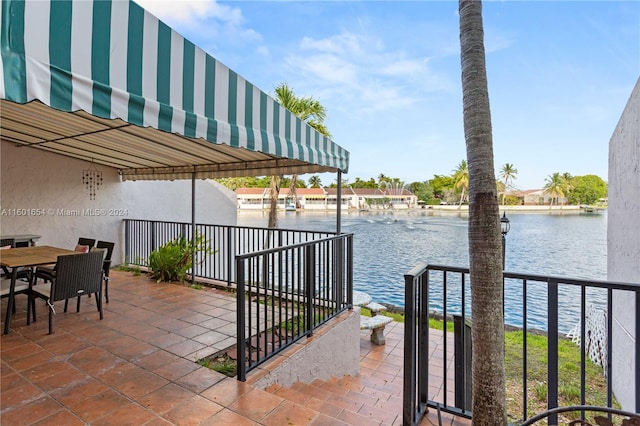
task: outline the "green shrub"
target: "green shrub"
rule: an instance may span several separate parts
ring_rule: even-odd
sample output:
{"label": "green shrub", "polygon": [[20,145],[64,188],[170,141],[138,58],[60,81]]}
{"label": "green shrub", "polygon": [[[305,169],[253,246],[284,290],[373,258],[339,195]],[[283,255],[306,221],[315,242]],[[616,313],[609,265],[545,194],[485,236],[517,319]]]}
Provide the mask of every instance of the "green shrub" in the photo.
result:
{"label": "green shrub", "polygon": [[158,282],[163,281],[178,281],[183,282],[187,272],[192,266],[192,258],[194,254],[202,253],[207,254],[214,254],[218,251],[210,248],[208,242],[201,234],[196,234],[195,240],[193,241],[184,237],[171,241],[155,250],[150,254],[148,264],[152,275]]}

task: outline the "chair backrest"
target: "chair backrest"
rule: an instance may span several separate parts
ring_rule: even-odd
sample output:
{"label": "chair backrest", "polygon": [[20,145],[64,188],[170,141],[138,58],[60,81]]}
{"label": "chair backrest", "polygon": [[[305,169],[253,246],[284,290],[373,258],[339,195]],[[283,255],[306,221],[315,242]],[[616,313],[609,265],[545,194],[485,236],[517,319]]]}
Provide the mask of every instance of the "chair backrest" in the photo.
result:
{"label": "chair backrest", "polygon": [[4,239],[0,239],[0,247],[8,247],[10,246],[11,248],[15,247],[15,240],[11,238],[2,238]]}
{"label": "chair backrest", "polygon": [[51,288],[51,301],[64,300],[85,294],[96,293],[101,290],[102,280],[103,252],[91,252],[89,253],[81,253],[69,255],[58,256],[56,268],[56,276]]}
{"label": "chair backrest", "polygon": [[96,240],[82,237],[80,237],[77,244],[80,245],[85,245],[89,247],[90,248],[94,247]]}
{"label": "chair backrest", "polygon": [[98,241],[96,245],[96,248],[107,249],[107,253],[105,259],[105,264],[111,262],[111,260],[115,245],[115,243],[103,241]]}

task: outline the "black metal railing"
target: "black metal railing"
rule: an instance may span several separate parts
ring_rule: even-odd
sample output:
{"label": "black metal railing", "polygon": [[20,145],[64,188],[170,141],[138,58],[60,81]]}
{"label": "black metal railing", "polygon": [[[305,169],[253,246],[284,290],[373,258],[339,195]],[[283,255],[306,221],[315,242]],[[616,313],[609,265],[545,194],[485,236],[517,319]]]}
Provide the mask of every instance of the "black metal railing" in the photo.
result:
{"label": "black metal railing", "polygon": [[[418,425],[429,407],[471,419],[471,379],[470,375],[471,345],[468,325],[471,317],[469,269],[420,263],[405,275],[405,328],[403,425]],[[522,330],[522,346],[521,413],[509,413],[511,418],[522,421],[537,413],[529,413],[528,400],[534,391],[528,382],[527,344],[528,336],[540,330],[547,336],[547,367],[546,388],[547,410],[553,410],[549,416],[549,424],[557,424],[557,412],[553,411],[559,404],[559,342],[570,330],[579,339],[580,357],[579,369],[580,383],[580,405],[594,404],[587,400],[586,368],[589,346],[594,340],[593,330],[588,330],[587,311],[590,306],[599,306],[604,313],[614,312],[614,294],[620,292],[635,302],[635,312],[629,315],[635,325],[636,337],[631,353],[624,354],[636,368],[628,373],[635,375],[635,410],[640,413],[640,358],[640,340],[637,335],[640,328],[640,284],[566,278],[562,277],[504,272],[504,286],[509,289],[505,304],[505,317]],[[612,381],[612,342],[613,316],[608,314],[604,317],[605,343],[600,349],[606,383],[606,407],[613,408],[614,401]],[[429,318],[435,311],[444,322],[442,330],[435,330],[429,327]],[[432,377],[439,383],[430,383]],[[449,325],[455,323],[453,331]]]}
{"label": "black metal railing", "polygon": [[[236,285],[237,305],[238,379],[244,381],[248,372],[304,336],[310,336],[314,329],[352,306],[353,280],[353,235],[326,232],[195,224],[195,233],[204,237],[215,254],[199,254],[192,272],[196,279],[203,278],[224,282],[229,286]],[[125,219],[125,263],[147,267],[147,259],[152,251],[175,239],[192,237],[192,224],[186,223]]]}
{"label": "black metal railing", "polygon": [[303,337],[312,335],[314,329],[352,306],[353,282],[353,234],[344,234],[339,236],[236,256],[237,286],[237,310],[238,332],[237,338],[238,368],[238,380],[246,380],[246,373]]}
{"label": "black metal railing", "polygon": [[[196,260],[194,268],[188,272],[198,278],[204,278],[225,282],[229,285],[235,282],[234,271],[234,256],[256,252],[275,247],[279,247],[326,238],[336,234],[332,232],[307,231],[284,229],[256,228],[223,225],[201,224],[195,224],[196,235],[203,235],[210,247],[216,251],[212,254],[199,254]],[[182,237],[191,239],[192,235],[192,223],[129,219],[125,219],[125,263],[132,265],[147,267],[149,254],[168,242]]]}

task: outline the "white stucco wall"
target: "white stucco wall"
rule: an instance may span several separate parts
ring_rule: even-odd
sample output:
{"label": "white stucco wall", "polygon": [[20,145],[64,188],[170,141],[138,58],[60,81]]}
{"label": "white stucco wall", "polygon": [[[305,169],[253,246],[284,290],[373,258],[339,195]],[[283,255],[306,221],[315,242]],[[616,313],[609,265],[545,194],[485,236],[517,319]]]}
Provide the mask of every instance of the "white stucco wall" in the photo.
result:
{"label": "white stucco wall", "polygon": [[[607,248],[608,270],[608,280],[640,283],[640,78],[634,89],[610,141],[609,147],[608,242]],[[640,309],[627,292],[614,292],[613,304],[613,335],[612,339],[613,353],[612,375],[614,392],[622,407],[627,410],[635,411],[635,369],[640,367],[634,365],[634,346],[638,333],[634,325],[636,309]]]}
{"label": "white stucco wall", "polygon": [[[0,233],[4,235],[11,234],[38,234],[42,236],[38,244],[74,248],[79,236],[115,242],[116,246],[113,257],[114,264],[121,263],[124,251],[123,241],[124,231],[123,218],[191,222],[191,180],[170,181],[151,181],[121,182],[116,169],[97,165],[96,168],[102,172],[103,185],[97,190],[95,200],[90,200],[89,193],[82,181],[83,170],[91,167],[90,163],[63,156],[25,147],[19,148],[10,142],[2,141],[0,152]],[[196,185],[196,223],[235,225],[237,214],[235,193],[210,180],[197,180]]]}

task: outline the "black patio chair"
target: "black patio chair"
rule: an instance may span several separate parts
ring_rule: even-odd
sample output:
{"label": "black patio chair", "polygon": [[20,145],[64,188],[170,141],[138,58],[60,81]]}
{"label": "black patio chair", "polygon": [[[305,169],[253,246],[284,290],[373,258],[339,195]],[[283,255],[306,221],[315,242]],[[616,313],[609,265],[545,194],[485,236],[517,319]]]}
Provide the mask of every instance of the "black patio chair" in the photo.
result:
{"label": "black patio chair", "polygon": [[[91,248],[91,251],[99,251],[103,253],[104,260],[103,263],[103,278],[105,286],[104,288],[105,294],[106,303],[109,303],[108,296],[108,283],[111,260],[112,255],[115,244],[110,242],[98,241],[95,247]],[[77,313],[80,309],[81,296],[78,296],[77,301]],[[65,301],[64,312],[67,312],[68,302],[69,301]],[[90,298],[91,294],[86,295]]]}
{"label": "black patio chair", "polygon": [[[15,296],[20,294],[29,295],[30,282],[26,281],[22,279],[17,279],[15,285],[13,294],[15,298]],[[11,278],[2,278],[0,282],[0,298],[7,298],[10,296],[10,292]],[[15,315],[16,311],[16,306],[15,301],[12,305],[12,315]],[[33,315],[35,320],[35,310]]]}
{"label": "black patio chair", "polygon": [[[16,244],[15,239],[9,238],[0,239],[0,249],[9,249],[16,248]],[[29,268],[24,268],[19,271],[19,278],[27,278],[31,277],[27,274],[31,271]],[[3,266],[2,269],[2,274],[4,275],[11,276],[11,272],[7,268]]]}
{"label": "black patio chair", "polygon": [[[31,268],[21,268],[17,273],[17,280],[14,289],[14,295],[21,294],[27,294],[32,276]],[[0,298],[7,298],[10,294],[10,283],[12,274],[4,265],[2,268],[2,281],[0,287]],[[0,249],[10,249],[15,248],[15,240],[10,238],[0,239]],[[12,309],[12,314],[16,314],[16,306],[13,302]]]}
{"label": "black patio chair", "polygon": [[[15,244],[15,239],[4,238],[0,240],[0,249],[9,249],[13,248]],[[6,267],[2,266],[2,275],[11,275]]]}
{"label": "black patio chair", "polygon": [[[612,425],[616,424],[629,425],[640,425],[640,413],[635,413],[614,408],[586,405],[578,405],[574,406],[569,406],[553,408],[528,419],[519,425],[522,426],[530,426],[542,421],[547,421],[547,417],[563,413],[585,414],[587,412],[600,413],[605,415],[597,416],[594,419],[598,425]],[[574,424],[589,425],[589,423],[578,420],[579,423],[570,422],[570,424]],[[611,415],[620,416],[615,418],[615,422],[611,420]]]}
{"label": "black patio chair", "polygon": [[27,324],[30,324],[31,299],[38,297],[45,300],[49,308],[49,334],[53,334],[53,315],[55,314],[54,303],[58,301],[65,300],[87,294],[96,293],[96,304],[102,321],[103,315],[101,296],[102,288],[102,269],[104,258],[103,252],[92,252],[58,256],[55,274],[49,282],[32,287],[29,295],[30,301],[27,314]]}
{"label": "black patio chair", "polygon": [[93,248],[97,240],[88,238],[80,237],[78,240],[77,246],[88,246],[89,251]]}
{"label": "black patio chair", "polygon": [[[56,265],[52,264],[53,265],[46,265],[38,266],[35,270],[34,280],[34,284],[38,284],[37,283],[38,278],[42,279],[46,282],[52,280],[55,275]],[[81,252],[85,253],[90,251],[94,246],[96,240],[94,239],[79,237],[75,250]],[[80,248],[87,247],[87,251],[80,250]],[[66,306],[65,311],[66,313]]]}
{"label": "black patio chair", "polygon": [[108,290],[109,279],[109,275],[111,264],[111,260],[113,252],[115,245],[115,243],[103,241],[98,241],[96,245],[96,249],[106,249],[106,255],[103,264],[103,271],[104,289],[105,299],[106,303],[109,303]]}

